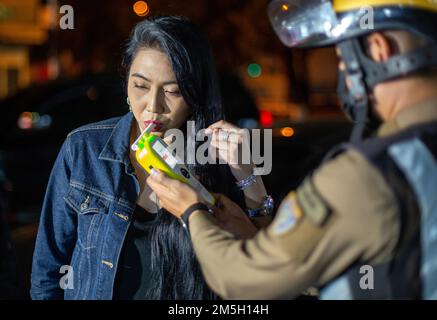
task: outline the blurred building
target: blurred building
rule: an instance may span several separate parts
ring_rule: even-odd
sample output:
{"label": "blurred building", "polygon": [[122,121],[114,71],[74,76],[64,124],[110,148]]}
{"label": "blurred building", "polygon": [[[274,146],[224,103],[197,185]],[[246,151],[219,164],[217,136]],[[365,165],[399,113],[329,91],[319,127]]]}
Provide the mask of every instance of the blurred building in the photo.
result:
{"label": "blurred building", "polygon": [[0,97],[4,97],[20,88],[26,87],[30,82],[31,78],[30,56],[29,52],[30,46],[39,45],[48,41],[49,34],[49,30],[52,24],[54,10],[56,5],[55,1],[42,2],[41,0],[0,0]]}
{"label": "blurred building", "polygon": [[[296,102],[290,102],[289,89],[293,84],[287,72],[286,66],[281,57],[276,54],[271,53],[269,54],[259,55],[255,63],[251,63],[246,67],[242,67],[240,70],[246,85],[254,94],[257,104],[261,112],[261,116],[267,112],[271,114],[272,119],[277,118],[287,119],[295,121],[301,120],[304,114],[304,109],[302,105]],[[262,120],[262,125],[269,126],[269,119]]]}

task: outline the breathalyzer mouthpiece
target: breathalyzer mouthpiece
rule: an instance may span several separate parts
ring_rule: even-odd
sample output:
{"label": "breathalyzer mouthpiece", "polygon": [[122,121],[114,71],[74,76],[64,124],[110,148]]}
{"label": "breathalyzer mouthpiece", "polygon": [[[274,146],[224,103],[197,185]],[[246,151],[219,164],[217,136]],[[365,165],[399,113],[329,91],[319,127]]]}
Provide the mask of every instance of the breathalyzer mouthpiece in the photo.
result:
{"label": "breathalyzer mouthpiece", "polygon": [[141,140],[145,137],[146,137],[153,131],[156,126],[156,124],[152,123],[150,123],[140,135],[131,146],[131,148],[133,151],[137,151],[139,148],[139,144]]}

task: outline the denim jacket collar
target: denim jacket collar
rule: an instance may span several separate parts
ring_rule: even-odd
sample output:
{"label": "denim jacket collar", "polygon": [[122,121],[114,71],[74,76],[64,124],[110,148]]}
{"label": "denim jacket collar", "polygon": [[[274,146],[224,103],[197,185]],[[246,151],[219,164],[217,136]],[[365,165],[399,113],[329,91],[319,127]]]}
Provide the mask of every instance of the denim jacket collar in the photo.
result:
{"label": "denim jacket collar", "polygon": [[123,163],[128,167],[130,163],[129,156],[130,133],[132,122],[134,119],[133,114],[130,112],[123,116],[122,116],[115,126],[111,134],[99,156],[99,159],[104,160],[113,161]]}

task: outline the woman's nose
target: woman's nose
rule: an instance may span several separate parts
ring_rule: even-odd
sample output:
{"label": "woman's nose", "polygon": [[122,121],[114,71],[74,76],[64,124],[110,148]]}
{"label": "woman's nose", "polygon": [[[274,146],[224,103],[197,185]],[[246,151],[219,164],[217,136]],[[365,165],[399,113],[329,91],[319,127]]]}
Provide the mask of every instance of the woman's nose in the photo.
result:
{"label": "woman's nose", "polygon": [[147,103],[146,110],[151,113],[162,113],[164,109],[161,103],[160,94],[159,90],[151,90],[149,93],[149,97]]}

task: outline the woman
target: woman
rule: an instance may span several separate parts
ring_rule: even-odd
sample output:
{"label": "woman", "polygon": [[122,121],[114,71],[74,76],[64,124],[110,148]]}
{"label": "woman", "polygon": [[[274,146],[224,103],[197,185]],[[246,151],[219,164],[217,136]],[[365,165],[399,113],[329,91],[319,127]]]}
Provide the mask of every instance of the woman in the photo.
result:
{"label": "woman", "polygon": [[[126,69],[127,99],[130,112],[122,117],[84,126],[69,134],[58,156],[49,181],[42,211],[33,262],[31,296],[35,299],[209,299],[216,298],[204,282],[187,234],[179,221],[160,208],[156,196],[146,184],[147,174],[138,164],[129,146],[150,123],[155,123],[155,134],[162,137],[168,129],[185,127],[188,120],[194,120],[197,130],[207,127],[223,116],[210,47],[198,29],[186,19],[178,17],[160,17],[142,21],[135,28],[126,49],[123,65]],[[207,189],[227,194],[238,202],[239,194],[232,191],[232,173],[242,174],[243,169],[212,165],[195,165],[190,167]],[[260,197],[260,192],[244,191],[251,196],[251,201]],[[240,217],[250,234],[255,228]],[[262,182],[258,181],[253,188],[263,189]]]}

